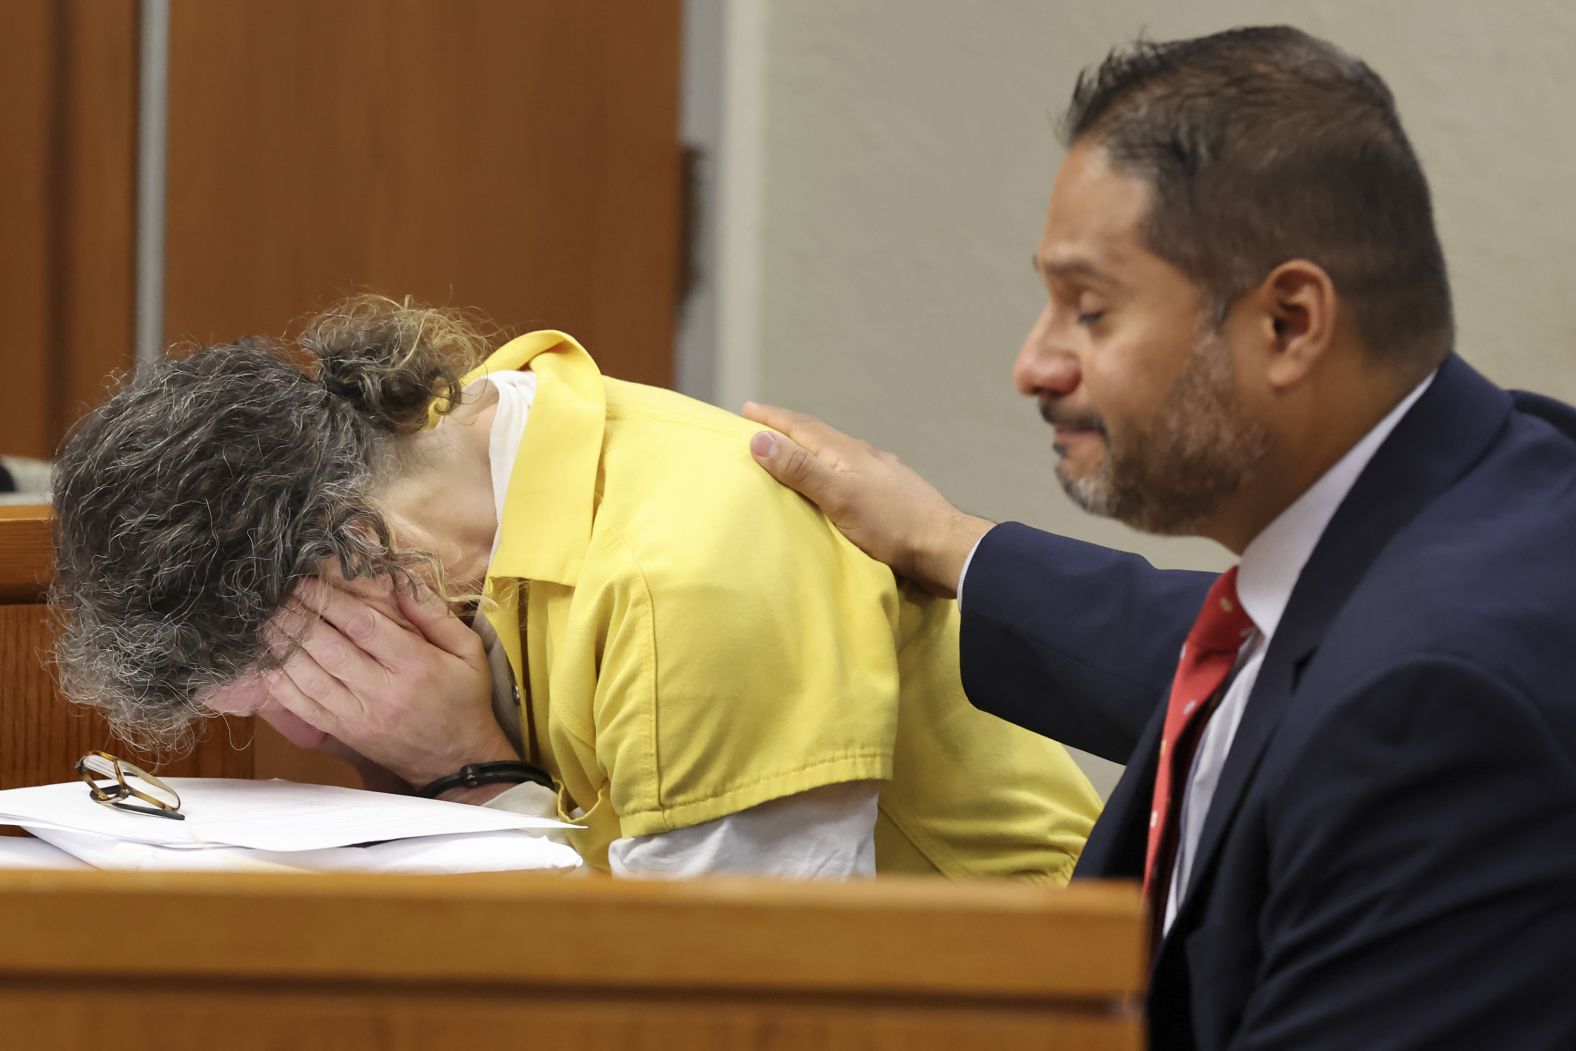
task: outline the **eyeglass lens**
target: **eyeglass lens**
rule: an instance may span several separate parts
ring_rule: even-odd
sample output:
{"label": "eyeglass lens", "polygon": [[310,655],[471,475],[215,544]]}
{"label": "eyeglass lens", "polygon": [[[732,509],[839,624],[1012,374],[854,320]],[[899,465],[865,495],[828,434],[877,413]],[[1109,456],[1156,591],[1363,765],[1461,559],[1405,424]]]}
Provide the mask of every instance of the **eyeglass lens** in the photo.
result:
{"label": "eyeglass lens", "polygon": [[178,794],[134,765],[100,753],[92,753],[81,760],[80,767],[92,775],[92,784],[96,798],[122,808],[144,812],[162,813],[161,806],[173,811],[180,806]]}

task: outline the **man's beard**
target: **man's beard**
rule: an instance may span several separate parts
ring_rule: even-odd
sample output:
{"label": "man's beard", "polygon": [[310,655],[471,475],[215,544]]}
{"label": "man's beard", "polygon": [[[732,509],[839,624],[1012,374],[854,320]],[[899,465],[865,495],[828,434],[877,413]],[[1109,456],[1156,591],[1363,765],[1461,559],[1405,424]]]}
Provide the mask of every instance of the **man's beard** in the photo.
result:
{"label": "man's beard", "polygon": [[1218,333],[1202,333],[1187,364],[1158,411],[1140,427],[1114,438],[1096,421],[1106,438],[1105,455],[1088,475],[1070,478],[1058,464],[1057,477],[1070,498],[1087,512],[1116,519],[1140,531],[1163,535],[1191,535],[1250,479],[1269,446],[1264,426],[1243,419],[1234,386],[1230,353]]}

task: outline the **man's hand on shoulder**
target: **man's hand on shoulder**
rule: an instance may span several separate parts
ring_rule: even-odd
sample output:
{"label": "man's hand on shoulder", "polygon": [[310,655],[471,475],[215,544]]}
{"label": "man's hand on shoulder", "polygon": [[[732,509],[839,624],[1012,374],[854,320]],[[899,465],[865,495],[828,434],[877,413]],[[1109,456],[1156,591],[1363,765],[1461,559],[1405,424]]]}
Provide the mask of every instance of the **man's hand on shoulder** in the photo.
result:
{"label": "man's hand on shoulder", "polygon": [[964,513],[949,503],[937,490],[894,455],[839,432],[809,415],[748,401],[743,410],[745,417],[782,433],[758,432],[750,441],[751,454],[774,478],[811,499],[854,544],[898,573],[939,595],[954,596],[959,576],[974,545],[994,523]]}

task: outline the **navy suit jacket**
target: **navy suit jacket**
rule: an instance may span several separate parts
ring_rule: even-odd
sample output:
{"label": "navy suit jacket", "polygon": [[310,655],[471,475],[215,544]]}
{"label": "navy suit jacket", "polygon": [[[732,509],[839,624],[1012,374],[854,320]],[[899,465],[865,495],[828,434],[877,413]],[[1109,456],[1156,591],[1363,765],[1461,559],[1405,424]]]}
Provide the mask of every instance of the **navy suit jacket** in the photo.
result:
{"label": "navy suit jacket", "polygon": [[[1330,522],[1299,579],[1263,662],[1208,813],[1185,900],[1155,955],[1146,1008],[1154,1048],[1576,1048],[1576,410],[1540,396],[1504,393],[1452,356],[1374,456]],[[969,567],[963,600],[962,674],[975,705],[1073,746],[1128,764],[1079,861],[1079,877],[1140,878],[1164,703],[1180,647],[1212,576],[1155,569],[1139,558],[1006,523],[987,534]]]}

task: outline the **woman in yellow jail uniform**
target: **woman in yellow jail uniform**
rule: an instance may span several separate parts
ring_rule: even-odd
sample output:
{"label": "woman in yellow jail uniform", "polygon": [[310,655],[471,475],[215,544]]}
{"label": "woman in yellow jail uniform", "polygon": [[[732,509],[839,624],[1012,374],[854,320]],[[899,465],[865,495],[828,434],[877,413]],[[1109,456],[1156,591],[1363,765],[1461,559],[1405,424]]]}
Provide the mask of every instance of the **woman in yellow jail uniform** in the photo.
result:
{"label": "woman in yellow jail uniform", "polygon": [[706,823],[774,800],[842,782],[881,782],[874,834],[879,870],[1067,878],[1099,803],[1061,746],[972,709],[960,691],[955,603],[900,590],[888,569],[857,552],[811,505],[771,481],[750,461],[746,441],[757,428],[740,418],[667,391],[604,378],[580,345],[559,332],[538,332],[509,342],[470,377],[530,367],[539,381],[503,507],[497,548],[488,570],[492,622],[515,670],[537,758],[561,787],[560,806],[587,827],[575,842],[591,865],[606,865],[608,843]]}
{"label": "woman in yellow jail uniform", "polygon": [[[551,774],[559,814],[584,826],[571,840],[591,866],[619,871],[763,871],[791,875],[850,875],[870,870],[1066,880],[1098,809],[1098,799],[1061,746],[972,709],[960,690],[955,604],[910,591],[848,543],[812,505],[774,483],[748,456],[752,423],[671,392],[605,378],[573,338],[548,330],[511,340],[461,379],[439,360],[463,357],[465,328],[444,312],[360,299],[323,317],[300,340],[317,368],[295,365],[289,349],[249,342],[206,350],[137,380],[89,418],[63,454],[62,581],[56,597],[69,626],[61,652],[69,689],[104,708],[123,734],[162,736],[193,712],[258,712],[299,744],[347,752],[393,787],[417,786],[461,762],[522,758]],[[417,579],[479,589],[493,659]],[[141,619],[182,651],[156,668],[135,665],[147,648],[108,638],[108,622]],[[465,801],[539,807],[526,786],[446,794]],[[126,556],[117,570],[87,556],[111,521]],[[160,479],[135,485],[130,452],[162,447]],[[175,571],[197,600],[162,602]],[[158,499],[159,514],[133,511]]]}

